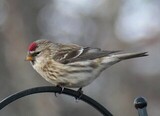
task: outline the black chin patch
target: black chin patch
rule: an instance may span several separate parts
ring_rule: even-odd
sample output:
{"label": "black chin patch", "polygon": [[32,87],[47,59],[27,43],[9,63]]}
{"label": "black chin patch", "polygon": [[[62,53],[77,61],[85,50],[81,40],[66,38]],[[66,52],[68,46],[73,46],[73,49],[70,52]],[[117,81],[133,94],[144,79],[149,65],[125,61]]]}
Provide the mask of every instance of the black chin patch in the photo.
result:
{"label": "black chin patch", "polygon": [[32,60],[31,63],[33,66],[35,64],[35,60]]}

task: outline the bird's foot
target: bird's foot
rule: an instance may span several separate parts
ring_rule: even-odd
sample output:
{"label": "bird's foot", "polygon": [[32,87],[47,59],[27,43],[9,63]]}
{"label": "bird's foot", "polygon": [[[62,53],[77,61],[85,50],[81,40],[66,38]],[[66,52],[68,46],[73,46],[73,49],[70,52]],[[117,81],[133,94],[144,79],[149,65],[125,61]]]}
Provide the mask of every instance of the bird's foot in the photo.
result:
{"label": "bird's foot", "polygon": [[61,89],[61,91],[59,92],[55,92],[55,96],[57,97],[57,93],[62,94],[62,93],[64,89],[65,88],[59,85],[55,86]]}
{"label": "bird's foot", "polygon": [[78,96],[76,97],[75,98],[77,103],[78,101],[82,96],[83,94],[82,87],[81,87],[76,91],[78,92]]}

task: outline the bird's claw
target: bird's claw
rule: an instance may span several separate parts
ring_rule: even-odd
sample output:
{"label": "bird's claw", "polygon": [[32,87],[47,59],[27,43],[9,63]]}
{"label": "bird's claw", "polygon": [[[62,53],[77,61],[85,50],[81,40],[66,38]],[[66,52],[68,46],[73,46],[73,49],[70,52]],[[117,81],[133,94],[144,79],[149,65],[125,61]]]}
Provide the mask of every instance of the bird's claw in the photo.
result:
{"label": "bird's claw", "polygon": [[77,101],[81,98],[83,94],[82,87],[77,90],[78,94],[78,97],[75,97],[76,101]]}
{"label": "bird's claw", "polygon": [[62,93],[64,89],[64,87],[57,85],[56,87],[60,88],[62,90],[59,92],[55,92],[55,96],[57,97],[57,93],[62,94]]}

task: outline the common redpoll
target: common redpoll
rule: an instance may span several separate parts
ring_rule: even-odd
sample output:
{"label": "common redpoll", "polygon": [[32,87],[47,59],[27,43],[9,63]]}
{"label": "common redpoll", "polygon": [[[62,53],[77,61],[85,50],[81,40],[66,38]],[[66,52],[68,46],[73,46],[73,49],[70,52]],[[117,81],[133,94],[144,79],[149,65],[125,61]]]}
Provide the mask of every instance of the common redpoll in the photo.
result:
{"label": "common redpoll", "polygon": [[45,40],[37,40],[29,45],[28,52],[28,56],[27,54],[26,60],[31,62],[31,64],[36,71],[46,80],[56,86],[75,88],[81,88],[88,85],[96,79],[102,71],[116,63],[117,63],[123,60],[139,57],[147,56],[147,52],[129,53],[119,53],[119,51],[105,51],[98,48],[83,47],[78,45],[73,44],[69,45],[57,43],[52,43],[51,41]]}

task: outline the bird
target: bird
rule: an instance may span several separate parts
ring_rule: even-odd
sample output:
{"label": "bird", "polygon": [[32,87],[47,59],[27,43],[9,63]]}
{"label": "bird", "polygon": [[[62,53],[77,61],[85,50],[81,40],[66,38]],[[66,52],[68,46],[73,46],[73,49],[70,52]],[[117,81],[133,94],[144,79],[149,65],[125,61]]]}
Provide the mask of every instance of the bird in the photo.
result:
{"label": "bird", "polygon": [[84,47],[76,44],[71,44],[53,43],[53,42],[46,39],[41,39],[33,42],[29,45],[27,52],[26,60],[30,62],[33,68],[47,81],[51,83],[55,86],[61,87],[72,88],[77,88],[81,91],[83,87],[84,87],[92,83],[101,73],[103,71],[113,65],[121,61],[134,58],[148,56],[148,52],[135,52],[121,53],[121,50],[113,51],[102,50],[99,48]]}

